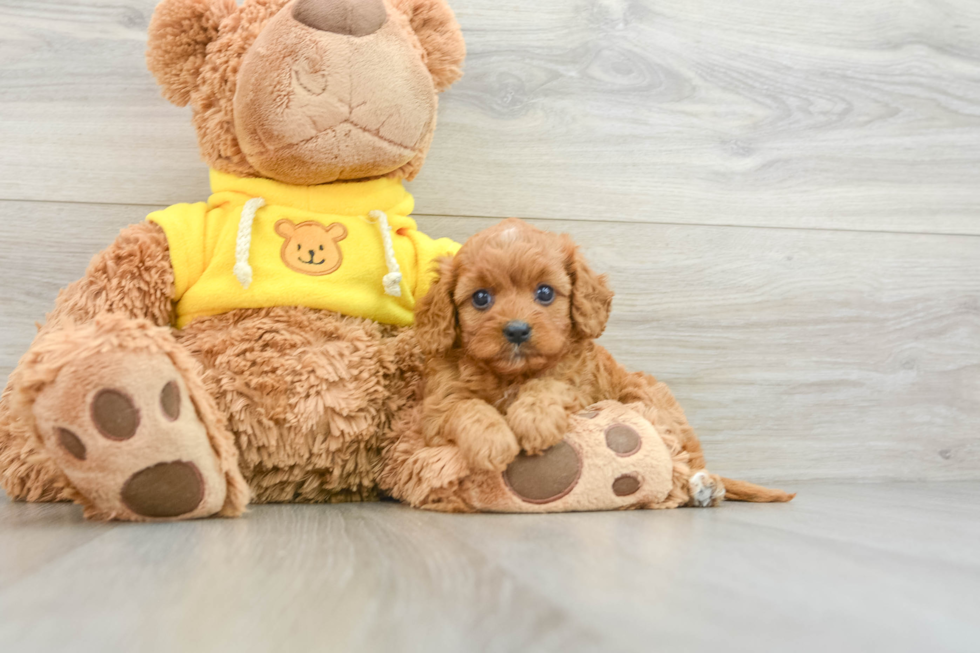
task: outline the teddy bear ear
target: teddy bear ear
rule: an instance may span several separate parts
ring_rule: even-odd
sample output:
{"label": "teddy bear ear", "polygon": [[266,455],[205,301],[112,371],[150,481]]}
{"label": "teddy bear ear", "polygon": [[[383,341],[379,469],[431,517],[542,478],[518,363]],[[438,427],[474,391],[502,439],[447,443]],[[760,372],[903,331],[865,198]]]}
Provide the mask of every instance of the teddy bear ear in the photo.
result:
{"label": "teddy bear ear", "polygon": [[156,8],[150,22],[146,57],[149,69],[163,90],[164,96],[176,106],[185,106],[190,101],[191,95],[197,85],[198,76],[203,66],[208,44],[216,38],[222,21],[237,10],[236,0],[163,0]]}
{"label": "teddy bear ear", "polygon": [[393,4],[409,18],[410,23],[426,54],[426,65],[432,76],[437,93],[444,91],[462,76],[462,66],[466,50],[460,27],[452,10],[445,0],[393,0]]}
{"label": "teddy bear ear", "polygon": [[281,219],[274,224],[274,229],[278,236],[288,239],[295,233],[296,225],[288,219]]}

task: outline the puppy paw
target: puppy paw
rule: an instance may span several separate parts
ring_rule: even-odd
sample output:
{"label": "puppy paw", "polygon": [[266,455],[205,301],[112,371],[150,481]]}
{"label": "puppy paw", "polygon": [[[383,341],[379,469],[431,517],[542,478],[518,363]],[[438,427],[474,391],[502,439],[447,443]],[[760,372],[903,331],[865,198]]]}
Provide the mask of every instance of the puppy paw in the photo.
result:
{"label": "puppy paw", "polygon": [[544,401],[531,396],[522,396],[507,410],[507,422],[517,439],[522,449],[529,454],[534,455],[538,454],[562,441],[569,429],[570,420],[563,404],[557,401]]}
{"label": "puppy paw", "polygon": [[690,498],[688,504],[695,507],[711,507],[716,506],[724,499],[725,491],[724,486],[719,477],[711,474],[704,470],[702,470],[692,475],[689,481],[689,488]]}
{"label": "puppy paw", "polygon": [[471,470],[502,472],[517,456],[520,451],[520,447],[514,434],[505,422],[501,419],[475,432],[460,435],[457,439],[457,443]]}

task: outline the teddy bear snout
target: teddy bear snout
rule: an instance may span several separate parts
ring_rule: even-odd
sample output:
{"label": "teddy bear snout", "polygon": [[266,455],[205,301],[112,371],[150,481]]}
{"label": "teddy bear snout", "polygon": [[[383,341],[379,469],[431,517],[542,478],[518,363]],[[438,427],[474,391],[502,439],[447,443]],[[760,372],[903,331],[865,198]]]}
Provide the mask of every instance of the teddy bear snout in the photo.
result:
{"label": "teddy bear snout", "polygon": [[365,36],[376,32],[385,22],[387,16],[383,0],[296,0],[293,10],[293,18],[303,24],[318,30],[349,36]]}

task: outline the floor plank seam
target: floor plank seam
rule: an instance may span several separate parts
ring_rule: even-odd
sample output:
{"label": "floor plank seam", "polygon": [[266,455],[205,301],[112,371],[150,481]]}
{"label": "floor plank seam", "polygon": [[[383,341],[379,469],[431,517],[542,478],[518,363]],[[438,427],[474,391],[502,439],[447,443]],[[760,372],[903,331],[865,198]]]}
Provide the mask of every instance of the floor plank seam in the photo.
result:
{"label": "floor plank seam", "polygon": [[[979,238],[980,233],[944,231],[909,231],[889,229],[852,229],[839,227],[801,226],[787,226],[763,224],[747,224],[650,220],[621,220],[606,218],[573,219],[565,217],[537,216],[498,216],[413,212],[412,218],[432,218],[486,220],[503,220],[509,217],[516,217],[523,220],[536,221],[593,224],[645,225],[691,227],[709,227],[739,229],[774,230],[801,232],[818,232],[880,234],[906,236],[962,237]],[[127,202],[56,200],[0,198],[0,203],[31,203],[51,205],[129,207],[157,210],[167,207],[167,203],[137,203]]]}

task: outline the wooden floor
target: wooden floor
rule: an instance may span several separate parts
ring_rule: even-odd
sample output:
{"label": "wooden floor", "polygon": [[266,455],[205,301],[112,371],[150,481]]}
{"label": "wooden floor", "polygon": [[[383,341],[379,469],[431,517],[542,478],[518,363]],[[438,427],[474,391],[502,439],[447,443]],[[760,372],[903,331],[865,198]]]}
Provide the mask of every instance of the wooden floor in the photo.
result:
{"label": "wooden floor", "polygon": [[244,519],[153,525],[101,525],[83,522],[79,507],[0,503],[0,650],[12,652],[251,651],[681,651],[904,652],[978,651],[980,630],[980,482],[920,484],[797,484],[799,498],[789,505],[727,504],[718,509],[524,516],[430,514],[394,504],[256,507]]}

